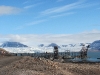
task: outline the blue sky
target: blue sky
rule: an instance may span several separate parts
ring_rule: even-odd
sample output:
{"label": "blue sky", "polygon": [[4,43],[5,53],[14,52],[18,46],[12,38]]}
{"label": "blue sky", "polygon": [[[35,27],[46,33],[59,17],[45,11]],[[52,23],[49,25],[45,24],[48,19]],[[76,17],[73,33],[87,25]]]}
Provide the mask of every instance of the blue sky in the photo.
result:
{"label": "blue sky", "polygon": [[0,0],[0,34],[74,34],[86,31],[90,31],[96,29],[94,30],[99,30],[100,28],[100,0]]}
{"label": "blue sky", "polygon": [[5,41],[16,41],[24,43],[30,45],[42,43],[52,43],[52,42],[65,44],[68,43],[91,42],[95,41],[96,40],[100,40],[100,0],[0,0],[0,42]]}

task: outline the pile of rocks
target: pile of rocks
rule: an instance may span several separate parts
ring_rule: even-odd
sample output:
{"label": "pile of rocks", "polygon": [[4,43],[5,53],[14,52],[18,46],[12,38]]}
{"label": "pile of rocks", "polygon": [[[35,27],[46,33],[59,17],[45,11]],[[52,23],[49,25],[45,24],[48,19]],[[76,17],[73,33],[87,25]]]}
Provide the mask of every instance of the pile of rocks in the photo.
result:
{"label": "pile of rocks", "polygon": [[64,63],[56,62],[43,58],[36,58],[25,56],[23,57],[21,57],[21,59],[11,63],[11,64],[5,66],[0,69],[0,75],[99,75],[100,73],[100,63],[94,63],[96,64],[92,63],[94,64],[86,63]]}
{"label": "pile of rocks", "polygon": [[10,56],[11,54],[9,52],[2,48],[0,48],[0,56]]}
{"label": "pile of rocks", "polygon": [[[78,74],[78,75],[99,75],[100,74],[100,63],[69,63],[69,64],[66,64],[66,66],[69,71],[72,72],[72,73],[77,75]],[[77,73],[77,74],[76,73]]]}
{"label": "pile of rocks", "polygon": [[59,67],[60,63],[51,61],[47,59],[43,58],[39,59],[41,58],[26,57],[23,57],[21,60],[14,62],[7,66],[3,67],[0,71],[0,75],[66,75],[66,73],[64,73],[64,72],[60,66]]}

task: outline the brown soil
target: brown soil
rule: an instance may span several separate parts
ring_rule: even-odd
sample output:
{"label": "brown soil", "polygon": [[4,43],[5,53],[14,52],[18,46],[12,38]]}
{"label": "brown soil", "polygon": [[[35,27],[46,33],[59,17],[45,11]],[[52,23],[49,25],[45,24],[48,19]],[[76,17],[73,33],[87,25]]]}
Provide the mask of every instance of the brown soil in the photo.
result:
{"label": "brown soil", "polygon": [[0,75],[100,75],[100,63],[63,63],[51,61],[47,59],[41,58],[36,58],[24,56],[25,57],[10,56],[8,57],[4,56],[0,56]]}

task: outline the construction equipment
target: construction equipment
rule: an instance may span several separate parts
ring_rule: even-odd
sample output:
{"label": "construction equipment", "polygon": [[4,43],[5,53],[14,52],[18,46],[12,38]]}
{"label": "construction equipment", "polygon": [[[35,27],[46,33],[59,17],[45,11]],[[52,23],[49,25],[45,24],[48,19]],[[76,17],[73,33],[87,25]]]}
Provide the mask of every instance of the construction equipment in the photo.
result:
{"label": "construction equipment", "polygon": [[54,46],[54,59],[58,59],[58,47],[56,46]]}

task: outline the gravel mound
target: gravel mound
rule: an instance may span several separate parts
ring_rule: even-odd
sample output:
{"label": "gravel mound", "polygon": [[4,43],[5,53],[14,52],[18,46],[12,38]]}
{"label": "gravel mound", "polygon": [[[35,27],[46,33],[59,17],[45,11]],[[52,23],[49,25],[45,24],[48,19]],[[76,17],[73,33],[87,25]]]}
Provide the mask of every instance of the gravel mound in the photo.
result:
{"label": "gravel mound", "polygon": [[[99,75],[100,73],[100,63],[94,63],[96,64],[92,63],[94,64],[86,63],[63,63],[51,61],[47,59],[43,58],[36,58],[26,56],[22,57],[14,57],[12,58],[8,57],[14,61],[12,62],[6,61],[7,64],[7,62],[10,64],[2,66],[2,68],[0,68],[0,75]],[[16,61],[13,59],[16,58]]]}
{"label": "gravel mound", "polygon": [[[80,63],[72,64],[74,63],[70,63],[65,65],[68,67],[68,70],[76,75],[96,75],[100,75],[100,63]],[[77,73],[78,74],[76,74],[76,73]]]}

